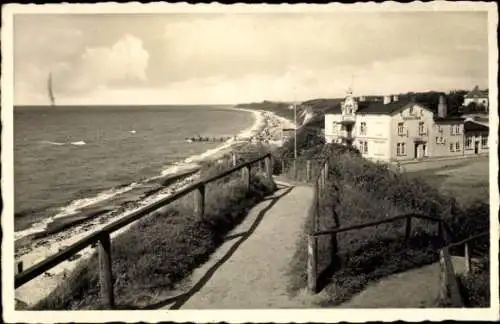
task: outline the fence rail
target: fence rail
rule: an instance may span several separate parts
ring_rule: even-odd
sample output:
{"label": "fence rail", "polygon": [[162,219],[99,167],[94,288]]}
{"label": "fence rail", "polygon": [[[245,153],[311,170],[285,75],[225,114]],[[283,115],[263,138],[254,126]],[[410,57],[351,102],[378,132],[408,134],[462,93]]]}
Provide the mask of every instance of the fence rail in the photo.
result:
{"label": "fence rail", "polygon": [[461,241],[452,243],[441,249],[440,254],[440,283],[439,298],[441,302],[452,307],[464,307],[464,299],[460,290],[460,286],[457,278],[451,256],[450,249],[454,247],[464,246],[464,266],[465,270],[464,273],[466,276],[470,274],[472,270],[472,247],[473,241],[489,235],[489,232],[485,232],[477,235],[475,235]]}
{"label": "fence rail", "polygon": [[[86,247],[98,244],[100,284],[100,292],[103,304],[109,308],[113,308],[114,304],[111,247],[111,239],[110,234],[148,215],[152,212],[171,203],[176,200],[192,192],[196,192],[194,200],[195,213],[200,217],[203,217],[204,211],[204,200],[206,185],[210,183],[225,177],[242,169],[242,176],[248,190],[250,189],[251,173],[251,166],[264,160],[265,164],[265,173],[267,178],[272,180],[272,155],[269,153],[241,164],[234,166],[228,170],[212,177],[200,180],[189,186],[169,196],[135,211],[123,218],[106,226],[100,230],[93,233],[40,262],[15,275],[15,288],[19,287],[54,267],[63,262]],[[19,270],[20,265],[17,264]]]}

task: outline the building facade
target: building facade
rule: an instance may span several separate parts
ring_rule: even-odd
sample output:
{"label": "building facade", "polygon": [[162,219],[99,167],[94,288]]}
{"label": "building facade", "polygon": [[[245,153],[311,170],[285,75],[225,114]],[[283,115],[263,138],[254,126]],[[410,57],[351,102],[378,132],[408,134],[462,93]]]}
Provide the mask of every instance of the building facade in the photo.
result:
{"label": "building facade", "polygon": [[[484,138],[488,138],[488,127],[478,125],[485,128],[478,129],[474,122],[470,121],[466,124],[463,118],[447,116],[447,109],[444,97],[440,98],[437,113],[413,100],[399,100],[397,96],[385,96],[382,102],[373,102],[360,106],[352,95],[352,91],[348,91],[347,95],[339,110],[325,116],[325,139],[327,143],[338,143],[355,146],[363,156],[369,159],[388,162],[421,159],[435,157],[442,157],[459,156],[471,153],[463,147],[467,132],[467,140],[472,141],[475,146],[478,139],[481,145]],[[487,142],[485,148],[480,147],[477,154],[487,152]],[[469,133],[464,125],[468,125]]]}
{"label": "building facade", "polygon": [[477,122],[468,120],[464,124],[464,155],[474,155],[483,153],[487,153],[489,150],[489,128],[486,126]]}
{"label": "building facade", "polygon": [[488,92],[486,91],[481,91],[478,86],[475,86],[475,88],[464,96],[464,101],[463,105],[466,106],[472,103],[474,103],[477,105],[481,105],[485,107],[486,111],[488,111],[489,102],[488,97]]}

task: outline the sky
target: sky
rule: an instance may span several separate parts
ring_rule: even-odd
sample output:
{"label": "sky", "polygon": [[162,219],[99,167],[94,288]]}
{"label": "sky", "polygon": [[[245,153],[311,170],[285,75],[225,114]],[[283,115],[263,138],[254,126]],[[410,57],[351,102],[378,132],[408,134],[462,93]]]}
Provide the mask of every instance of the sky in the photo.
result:
{"label": "sky", "polygon": [[486,12],[411,12],[387,13],[346,12],[342,13],[327,12],[323,13],[287,13],[217,14],[213,13],[167,14],[44,14],[17,14],[14,18],[14,105],[44,105],[50,103],[47,90],[48,75],[52,72],[53,88],[57,103],[62,105],[137,104],[228,104],[267,100],[297,101],[310,99],[343,97],[350,85],[356,95],[379,95],[412,91],[470,89],[477,85],[488,88],[488,40]]}

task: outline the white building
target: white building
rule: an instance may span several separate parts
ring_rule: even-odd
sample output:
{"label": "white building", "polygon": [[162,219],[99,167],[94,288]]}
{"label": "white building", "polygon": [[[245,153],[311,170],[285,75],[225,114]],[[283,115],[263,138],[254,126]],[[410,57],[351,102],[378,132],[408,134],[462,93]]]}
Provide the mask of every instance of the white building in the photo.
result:
{"label": "white building", "polygon": [[486,111],[488,111],[488,107],[489,103],[488,98],[488,92],[479,90],[479,88],[476,84],[475,88],[464,96],[464,101],[463,105],[466,106],[470,104],[471,103],[475,103],[475,104],[484,106]]}
{"label": "white building", "polygon": [[339,143],[356,146],[364,157],[375,160],[386,161],[409,160],[430,157],[457,156],[464,154],[464,119],[460,117],[448,117],[444,97],[440,98],[437,114],[426,107],[412,100],[399,100],[398,96],[385,96],[383,102],[363,103],[362,108],[354,98],[350,89],[345,99],[341,104],[339,110],[325,115],[325,142],[330,143]]}

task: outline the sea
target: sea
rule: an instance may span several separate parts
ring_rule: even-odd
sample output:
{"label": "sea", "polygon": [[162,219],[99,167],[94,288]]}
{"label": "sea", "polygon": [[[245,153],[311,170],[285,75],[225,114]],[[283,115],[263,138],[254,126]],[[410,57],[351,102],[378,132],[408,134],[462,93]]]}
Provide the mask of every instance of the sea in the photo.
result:
{"label": "sea", "polygon": [[252,113],[232,109],[228,106],[85,106],[53,107],[15,106],[14,111],[14,184],[15,232],[19,235],[44,218],[55,216],[81,201],[97,201],[118,192],[129,185],[171,172],[177,172],[218,151],[226,142],[189,142],[185,139],[195,137],[224,138],[236,136],[249,129],[256,123]]}

